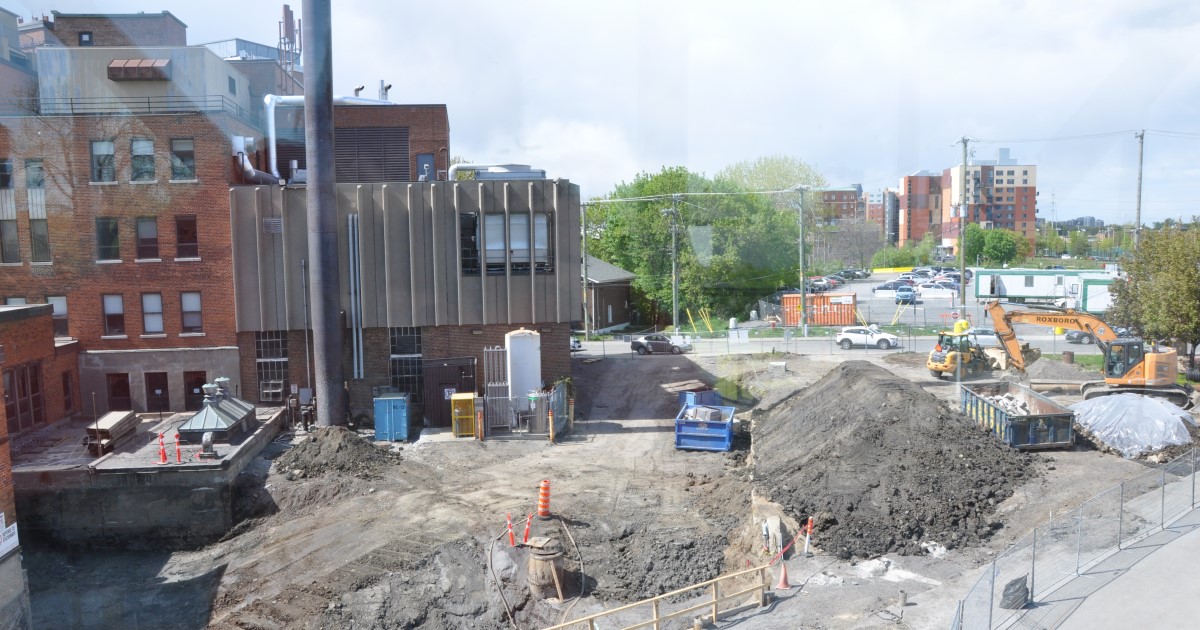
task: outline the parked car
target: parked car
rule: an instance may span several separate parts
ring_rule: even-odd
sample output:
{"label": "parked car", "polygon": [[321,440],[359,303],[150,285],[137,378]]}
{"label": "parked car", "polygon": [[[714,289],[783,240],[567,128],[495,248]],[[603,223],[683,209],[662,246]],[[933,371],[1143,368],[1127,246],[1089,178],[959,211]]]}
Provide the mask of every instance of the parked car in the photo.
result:
{"label": "parked car", "polygon": [[873,292],[880,291],[893,291],[902,286],[912,286],[904,282],[898,281],[888,281],[890,282],[885,282],[878,285],[872,289]]}
{"label": "parked car", "polygon": [[986,341],[991,341],[998,338],[996,331],[992,328],[988,327],[971,327],[966,330],[964,334],[976,336],[977,341],[981,342]]}
{"label": "parked car", "polygon": [[580,351],[583,349],[581,343],[579,339],[571,336],[570,341],[570,351],[573,352]]}
{"label": "parked car", "polygon": [[825,276],[824,279],[830,284],[832,288],[838,288],[846,284],[846,280],[837,276],[832,275],[830,276]]}
{"label": "parked car", "polygon": [[867,278],[870,274],[864,270],[854,269],[846,269],[837,273],[844,277],[855,279],[860,279]]}
{"label": "parked car", "polygon": [[[1068,343],[1077,344],[1082,344],[1086,345],[1094,343],[1095,338],[1092,334],[1085,331],[1074,330],[1066,331],[1065,338]],[[1132,332],[1124,327],[1113,327],[1113,332],[1120,338],[1130,338],[1134,336]]]}
{"label": "parked car", "polygon": [[915,304],[917,301],[917,291],[912,287],[901,287],[896,290],[895,297],[895,303],[900,304],[904,303],[911,304]]}
{"label": "parked car", "polygon": [[822,292],[830,290],[834,285],[826,279],[821,277],[817,277],[809,280],[808,282],[813,290],[816,292]]}
{"label": "parked car", "polygon": [[948,280],[944,280],[940,281],[934,281],[932,284],[943,288],[951,291],[958,292],[960,289],[960,285],[956,282]]}
{"label": "parked car", "polygon": [[855,346],[874,347],[884,350],[899,347],[899,339],[894,335],[880,331],[873,327],[866,327],[856,326],[842,328],[835,338],[835,342],[842,348],[848,350]]}
{"label": "parked car", "polygon": [[681,344],[672,343],[671,339],[662,334],[652,334],[632,338],[631,349],[641,355],[656,353],[664,353],[679,354],[683,352],[691,350],[691,345],[685,342]]}

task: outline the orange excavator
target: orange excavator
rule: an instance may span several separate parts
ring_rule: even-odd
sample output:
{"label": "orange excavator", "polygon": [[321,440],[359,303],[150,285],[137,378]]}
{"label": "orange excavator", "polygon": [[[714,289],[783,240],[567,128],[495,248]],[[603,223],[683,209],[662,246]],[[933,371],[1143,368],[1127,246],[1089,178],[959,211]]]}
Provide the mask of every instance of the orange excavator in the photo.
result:
{"label": "orange excavator", "polygon": [[1096,342],[1104,356],[1103,374],[1105,380],[1082,383],[1081,390],[1085,399],[1112,394],[1129,392],[1164,398],[1185,409],[1193,405],[1191,388],[1177,383],[1178,371],[1177,351],[1170,348],[1159,348],[1153,343],[1149,349],[1140,338],[1120,338],[1109,325],[1094,315],[1073,310],[1050,310],[1006,311],[999,301],[992,301],[986,307],[1002,346],[1010,358],[1012,368],[1024,372],[1026,361],[1020,350],[1020,344],[1012,327],[1016,323],[1046,326],[1087,332]]}

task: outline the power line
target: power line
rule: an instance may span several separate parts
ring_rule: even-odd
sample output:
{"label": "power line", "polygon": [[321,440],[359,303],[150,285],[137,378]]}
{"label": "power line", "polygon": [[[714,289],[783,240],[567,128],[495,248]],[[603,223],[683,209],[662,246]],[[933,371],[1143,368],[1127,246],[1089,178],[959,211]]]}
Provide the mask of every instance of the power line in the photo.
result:
{"label": "power line", "polygon": [[996,144],[1044,142],[1070,141],[1075,140],[1110,137],[1137,133],[1138,130],[1127,130],[1123,131],[1103,132],[1102,133],[1052,137],[1016,139],[972,139],[972,142],[981,143],[991,143]]}

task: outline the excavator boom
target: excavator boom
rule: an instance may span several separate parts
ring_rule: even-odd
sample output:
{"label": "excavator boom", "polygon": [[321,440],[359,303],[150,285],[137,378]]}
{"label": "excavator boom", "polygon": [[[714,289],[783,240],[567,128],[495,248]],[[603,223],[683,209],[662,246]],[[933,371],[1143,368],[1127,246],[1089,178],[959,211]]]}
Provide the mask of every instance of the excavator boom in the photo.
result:
{"label": "excavator boom", "polygon": [[1020,343],[1012,327],[1013,323],[1025,323],[1087,332],[1099,342],[1109,343],[1118,338],[1114,331],[1101,319],[1088,313],[1071,310],[1055,311],[1038,310],[1020,311],[1006,311],[999,301],[992,301],[986,307],[1002,346],[1010,357],[1010,366],[1022,372],[1026,367],[1026,362],[1020,348]]}

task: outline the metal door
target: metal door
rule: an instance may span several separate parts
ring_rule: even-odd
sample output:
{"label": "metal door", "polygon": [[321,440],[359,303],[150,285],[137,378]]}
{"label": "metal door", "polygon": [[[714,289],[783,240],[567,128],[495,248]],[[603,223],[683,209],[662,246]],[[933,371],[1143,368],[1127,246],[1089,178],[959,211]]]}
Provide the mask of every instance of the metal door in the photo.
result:
{"label": "metal door", "polygon": [[444,359],[428,359],[423,361],[422,366],[424,389],[424,411],[425,425],[433,427],[450,427],[452,418],[450,400],[454,393],[476,393],[476,368],[477,360],[474,356]]}

